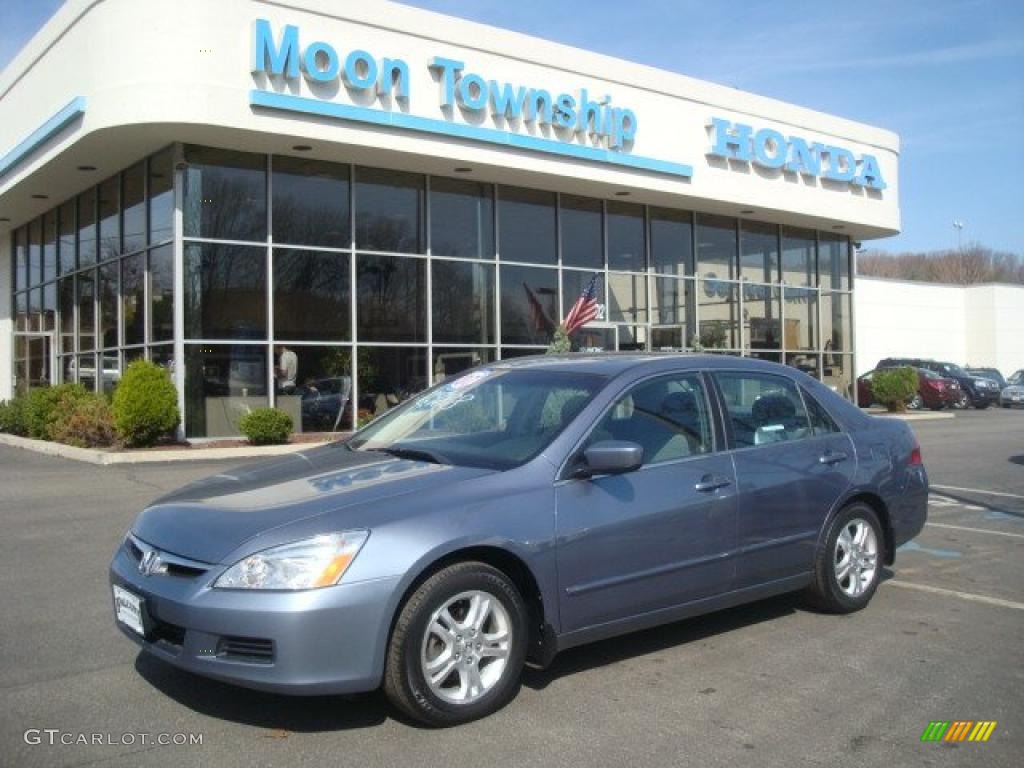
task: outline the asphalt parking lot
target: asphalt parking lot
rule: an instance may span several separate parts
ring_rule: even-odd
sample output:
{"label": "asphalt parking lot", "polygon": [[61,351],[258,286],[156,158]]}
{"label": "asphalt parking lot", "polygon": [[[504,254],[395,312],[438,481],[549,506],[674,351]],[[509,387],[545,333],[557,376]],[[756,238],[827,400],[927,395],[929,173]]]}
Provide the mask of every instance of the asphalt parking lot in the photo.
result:
{"label": "asphalt parking lot", "polygon": [[[834,618],[805,610],[789,596],[566,652],[547,671],[528,671],[521,693],[508,708],[487,720],[446,731],[427,731],[395,718],[381,697],[294,699],[246,691],[186,675],[142,656],[114,627],[105,572],[110,556],[138,509],[164,491],[231,465],[207,463],[98,467],[0,447],[0,557],[3,563],[0,596],[0,756],[4,765],[211,765],[507,766],[824,765],[1018,765],[1024,741],[1024,442],[1024,410],[958,413],[954,420],[914,422],[934,487],[929,524],[919,538],[904,548],[871,605],[860,614]],[[53,729],[72,734],[201,733],[202,745],[80,744],[26,744],[27,729]],[[987,743],[920,743],[921,734],[931,720],[994,720],[999,722]]]}

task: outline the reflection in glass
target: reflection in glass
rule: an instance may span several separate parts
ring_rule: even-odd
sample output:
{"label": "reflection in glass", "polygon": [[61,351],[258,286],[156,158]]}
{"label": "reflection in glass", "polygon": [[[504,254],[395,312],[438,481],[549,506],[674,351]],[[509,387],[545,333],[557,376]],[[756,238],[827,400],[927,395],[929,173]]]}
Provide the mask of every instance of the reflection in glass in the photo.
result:
{"label": "reflection in glass", "polygon": [[149,359],[154,363],[166,369],[170,375],[173,382],[175,365],[174,360],[174,349],[173,345],[166,344],[149,347]]}
{"label": "reflection in glass", "polygon": [[173,273],[173,251],[169,244],[150,250],[149,255],[150,303],[150,340],[154,342],[172,340],[174,332],[173,319],[173,298],[174,294]]}
{"label": "reflection in glass", "polygon": [[742,276],[751,281],[766,283],[778,281],[779,265],[779,230],[778,225],[749,221],[741,222],[740,236],[741,254],[740,259]]}
{"label": "reflection in glass", "polygon": [[779,350],[782,346],[781,302],[779,288],[747,283],[742,283],[744,303],[743,312],[746,331],[744,338],[744,350]]}
{"label": "reflection in glass", "polygon": [[737,220],[728,217],[698,213],[696,217],[697,229],[697,269],[702,275],[714,277],[733,279],[736,275],[737,248],[736,233]]}
{"label": "reflection in glass", "polygon": [[272,186],[273,193],[272,226],[273,239],[276,244],[302,244],[348,248],[351,242],[350,200],[349,185],[350,167],[345,165],[280,156],[274,156],[272,160],[273,173]]}
{"label": "reflection in glass", "polygon": [[612,322],[647,322],[647,277],[643,275],[623,274],[611,272],[608,276],[608,306],[607,319]]}
{"label": "reflection in glass", "polygon": [[89,354],[87,355],[80,355],[73,359],[72,363],[75,368],[75,374],[77,382],[84,386],[87,390],[94,391],[96,387],[96,358],[95,354]]}
{"label": "reflection in glass", "polygon": [[42,309],[42,325],[41,329],[45,332],[52,332],[56,330],[57,287],[56,282],[50,282],[43,286]]}
{"label": "reflection in glass", "polygon": [[267,385],[267,351],[264,345],[200,345],[190,344],[185,346],[185,396],[186,432],[189,436],[200,437],[234,436],[240,434],[238,424],[241,418],[252,410],[268,406]]}
{"label": "reflection in glass", "polygon": [[122,173],[123,217],[123,242],[124,252],[129,253],[140,249],[146,244],[146,211],[144,191],[145,175],[145,162],[141,162]]}
{"label": "reflection in glass", "polygon": [[184,258],[184,298],[185,332],[187,338],[202,339],[265,339],[267,334],[266,265],[266,253],[264,248],[242,246],[186,243]]}
{"label": "reflection in glass", "polygon": [[546,345],[550,343],[555,328],[560,319],[558,315],[558,276],[556,270],[531,267],[505,265],[501,267],[501,340],[503,344],[531,344]]}
{"label": "reflection in glass", "polygon": [[118,311],[117,307],[118,295],[118,262],[103,264],[98,270],[99,336],[102,349],[116,348],[118,344]]}
{"label": "reflection in glass", "polygon": [[493,266],[477,263],[435,260],[432,264],[433,316],[433,342],[494,344],[496,340],[495,333],[495,291]]}
{"label": "reflection in glass", "polygon": [[819,357],[816,352],[801,352],[797,353],[786,353],[786,364],[798,369],[816,378],[820,378],[820,373],[818,367]]}
{"label": "reflection in glass", "polygon": [[[274,406],[290,414],[297,432],[330,432],[351,430],[352,420],[352,404],[351,347],[287,345],[288,350],[295,354],[297,367],[295,387],[276,393]],[[275,362],[280,357],[276,353]]]}
{"label": "reflection in glass", "polygon": [[121,234],[119,210],[120,200],[120,177],[116,175],[101,183],[98,188],[99,225],[98,230],[100,254],[99,259],[105,260],[121,253]]}
{"label": "reflection in glass", "polygon": [[173,195],[173,147],[168,148],[150,157],[148,162],[149,230],[149,244],[155,244],[170,239],[173,235],[174,193]]}
{"label": "reflection in glass", "polygon": [[28,271],[28,284],[30,288],[36,286],[41,282],[42,269],[41,265],[42,257],[42,233],[41,218],[37,218],[29,224]]}
{"label": "reflection in glass", "polygon": [[60,206],[59,213],[58,241],[59,274],[68,274],[76,269],[76,199],[70,199]]}
{"label": "reflection in glass", "polygon": [[691,323],[693,319],[689,316],[687,308],[693,306],[693,281],[674,278],[659,277],[654,279],[652,322],[663,325],[673,325]]}
{"label": "reflection in glass", "polygon": [[693,246],[691,213],[682,211],[651,207],[650,212],[650,233],[651,265],[656,272],[660,274],[681,276],[693,273]]}
{"label": "reflection in glass", "polygon": [[834,354],[826,352],[824,356],[824,365],[821,380],[833,390],[850,401],[854,399],[852,372],[853,355],[845,354]]}
{"label": "reflection in glass", "polygon": [[112,394],[121,378],[120,355],[114,350],[98,355],[98,359],[101,361],[102,369],[102,374],[100,380],[101,391],[108,396]]}
{"label": "reflection in glass", "polygon": [[90,270],[77,274],[77,290],[79,351],[89,351],[95,349],[95,283],[94,272]]}
{"label": "reflection in glass", "polygon": [[42,253],[42,278],[44,282],[53,279],[57,273],[57,209],[45,213],[42,219],[42,236],[43,240]]}
{"label": "reflection in glass", "polygon": [[78,263],[80,267],[95,263],[97,250],[96,241],[97,234],[96,219],[96,195],[95,188],[89,188],[78,196],[77,204],[78,248]]}
{"label": "reflection in glass", "polygon": [[852,352],[850,314],[850,294],[834,293],[821,293],[821,313],[823,349],[826,355],[826,360],[835,352]]}
{"label": "reflection in glass", "polygon": [[500,187],[498,211],[500,240],[499,253],[502,260],[555,265],[557,261],[555,212],[555,195],[549,192],[513,187]]}
{"label": "reflection in glass", "polygon": [[811,230],[802,230],[783,226],[782,231],[782,280],[788,285],[815,287],[816,283],[814,278],[815,262],[815,232]]}
{"label": "reflection in glass", "polygon": [[75,284],[74,277],[69,276],[58,281],[58,306],[60,317],[60,336],[58,353],[63,354],[75,352],[74,345],[75,319]]}
{"label": "reflection in glass", "polygon": [[785,302],[785,349],[790,350],[811,350],[817,348],[817,291],[813,289],[787,286],[784,290]]}
{"label": "reflection in glass", "polygon": [[464,180],[439,177],[432,177],[430,183],[431,254],[472,258],[493,258],[495,251],[494,230],[493,185]]}
{"label": "reflection in glass", "polygon": [[141,344],[145,342],[144,317],[144,304],[145,254],[139,253],[124,259],[121,263],[121,280],[122,310],[124,326],[124,344],[129,345]]}
{"label": "reflection in glass", "polygon": [[738,347],[738,303],[735,283],[718,280],[701,280],[698,286],[699,315],[700,321],[698,340],[703,347],[709,349],[733,349]]}
{"label": "reflection in glass", "polygon": [[341,341],[350,339],[350,258],[348,254],[274,248],[274,333],[276,339],[301,340]]}
{"label": "reflection in glass", "polygon": [[594,199],[563,194],[560,199],[560,223],[562,250],[562,264],[566,266],[587,267],[594,269],[603,269],[604,263],[602,225],[602,201]]}
{"label": "reflection in glass", "polygon": [[21,291],[27,288],[28,284],[27,278],[28,270],[28,253],[27,232],[26,228],[22,227],[15,232],[13,245],[14,249],[15,277],[14,283],[16,291]]}
{"label": "reflection in glass", "polygon": [[611,201],[607,205],[608,269],[631,271],[644,271],[646,267],[644,210],[642,205]]}
{"label": "reflection in glass", "polygon": [[462,372],[493,361],[496,359],[495,349],[486,347],[460,348],[453,347],[449,348],[435,346],[433,350],[432,377],[435,385]]}
{"label": "reflection in glass", "polygon": [[686,348],[685,335],[684,329],[680,327],[653,327],[651,330],[651,347],[652,351],[681,351]]}
{"label": "reflection in glass", "polygon": [[384,412],[425,388],[427,384],[427,349],[403,347],[359,347],[357,354],[359,385],[359,401],[358,416],[360,423]]}
{"label": "reflection in glass", "polygon": [[819,237],[819,276],[821,287],[827,290],[848,290],[850,286],[850,267],[849,238],[823,232]]}
{"label": "reflection in glass", "polygon": [[407,253],[424,253],[423,219],[424,177],[418,174],[381,169],[357,167],[355,171],[356,184],[355,193],[356,244],[359,249],[366,250]]}
{"label": "reflection in glass", "polygon": [[357,256],[357,312],[358,340],[363,341],[426,342],[426,287],[424,259],[395,256],[377,256],[361,254]]}
{"label": "reflection in glass", "polygon": [[188,146],[186,150],[187,167],[184,184],[184,235],[218,239],[260,241],[266,240],[266,156],[218,149]]}
{"label": "reflection in glass", "polygon": [[18,331],[25,331],[29,330],[28,297],[27,293],[18,293],[15,297],[15,329]]}
{"label": "reflection in glass", "polygon": [[648,330],[646,326],[616,325],[617,337],[617,349],[620,351],[646,351]]}
{"label": "reflection in glass", "polygon": [[42,326],[41,314],[42,316],[42,292],[40,287],[29,291],[29,318],[28,327],[29,331],[38,332]]}

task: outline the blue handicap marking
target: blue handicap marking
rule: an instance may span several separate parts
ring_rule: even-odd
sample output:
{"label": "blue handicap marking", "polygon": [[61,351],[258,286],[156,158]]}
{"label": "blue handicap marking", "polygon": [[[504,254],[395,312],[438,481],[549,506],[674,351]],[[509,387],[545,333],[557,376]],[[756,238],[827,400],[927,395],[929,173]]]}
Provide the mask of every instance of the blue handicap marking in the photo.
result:
{"label": "blue handicap marking", "polygon": [[956,550],[924,547],[915,541],[911,541],[899,547],[897,551],[902,552],[917,552],[936,557],[947,559],[957,559],[962,557],[962,553]]}

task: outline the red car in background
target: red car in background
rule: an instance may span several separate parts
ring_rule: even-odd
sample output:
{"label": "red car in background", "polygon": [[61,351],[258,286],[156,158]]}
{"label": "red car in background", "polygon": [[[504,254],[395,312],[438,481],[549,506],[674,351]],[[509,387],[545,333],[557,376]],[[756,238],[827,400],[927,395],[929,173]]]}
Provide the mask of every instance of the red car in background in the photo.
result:
{"label": "red car in background", "polygon": [[[918,391],[907,405],[908,409],[917,410],[925,407],[935,410],[940,410],[948,406],[952,406],[962,398],[962,392],[959,385],[955,380],[944,377],[927,369],[914,368],[918,375]],[[860,406],[865,407],[872,404],[874,400],[871,384],[872,377],[881,370],[888,370],[883,368],[873,370],[860,376],[857,381],[858,395],[858,402]]]}

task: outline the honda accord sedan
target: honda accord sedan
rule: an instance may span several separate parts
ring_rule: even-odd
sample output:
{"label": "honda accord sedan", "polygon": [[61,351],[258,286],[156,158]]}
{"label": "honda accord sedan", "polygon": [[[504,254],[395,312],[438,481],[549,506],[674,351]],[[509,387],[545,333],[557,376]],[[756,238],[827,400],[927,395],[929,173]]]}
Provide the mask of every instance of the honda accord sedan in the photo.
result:
{"label": "honda accord sedan", "polygon": [[928,484],[919,446],[905,422],[870,417],[801,371],[769,362],[721,356],[571,355],[515,359],[474,369],[396,407],[344,442],[211,477],[172,493],[142,510],[112,560],[110,576],[117,627],[146,652],[184,670],[238,685],[290,694],[346,693],[382,688],[399,711],[429,725],[452,725],[490,714],[514,697],[524,663],[544,666],[562,649],[796,590],[824,612],[849,613],[867,606],[898,547],[920,532],[926,517]]}

